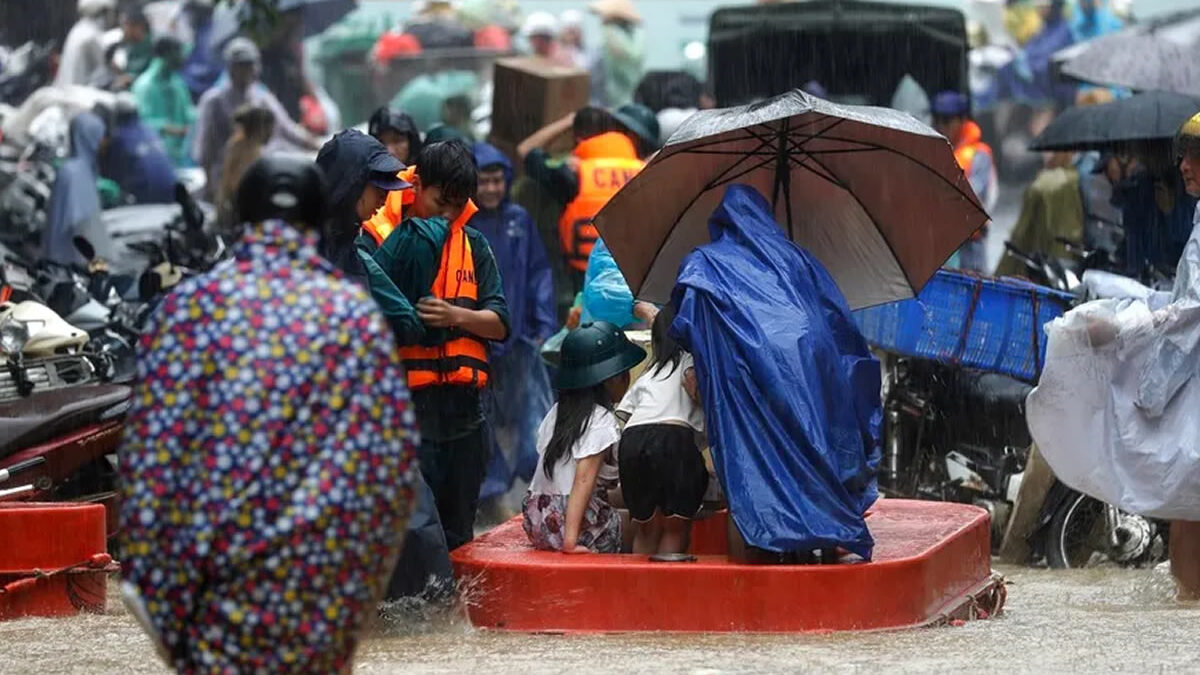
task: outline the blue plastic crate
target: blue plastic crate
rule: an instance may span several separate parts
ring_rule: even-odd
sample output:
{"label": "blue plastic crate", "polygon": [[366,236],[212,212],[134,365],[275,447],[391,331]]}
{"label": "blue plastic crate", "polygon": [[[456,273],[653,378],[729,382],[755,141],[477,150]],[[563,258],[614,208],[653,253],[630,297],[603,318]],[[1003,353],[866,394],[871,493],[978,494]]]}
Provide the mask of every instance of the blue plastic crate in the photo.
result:
{"label": "blue plastic crate", "polygon": [[1063,313],[1073,299],[1071,295],[1012,278],[988,279],[942,270],[929,281],[917,298],[860,310],[854,313],[861,332],[870,343],[884,350],[904,355],[964,365],[1033,381],[1039,375],[1045,352],[1045,324]]}

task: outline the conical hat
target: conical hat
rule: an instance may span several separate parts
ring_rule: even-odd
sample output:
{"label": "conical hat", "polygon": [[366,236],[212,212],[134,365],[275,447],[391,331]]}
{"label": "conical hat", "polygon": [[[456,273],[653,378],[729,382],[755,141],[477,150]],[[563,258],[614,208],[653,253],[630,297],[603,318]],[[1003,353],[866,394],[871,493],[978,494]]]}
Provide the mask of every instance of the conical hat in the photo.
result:
{"label": "conical hat", "polygon": [[589,10],[605,19],[611,18],[624,20],[633,23],[642,23],[642,17],[631,0],[596,0],[589,5]]}

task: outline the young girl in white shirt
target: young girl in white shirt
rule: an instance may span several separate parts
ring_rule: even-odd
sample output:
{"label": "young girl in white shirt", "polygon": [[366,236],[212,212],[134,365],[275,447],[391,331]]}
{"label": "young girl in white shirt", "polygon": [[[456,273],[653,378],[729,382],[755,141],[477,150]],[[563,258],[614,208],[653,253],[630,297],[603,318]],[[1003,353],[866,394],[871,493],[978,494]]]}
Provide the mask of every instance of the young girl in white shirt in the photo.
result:
{"label": "young girl in white shirt", "polygon": [[628,389],[630,380],[629,371],[645,358],[645,351],[630,342],[619,328],[607,322],[587,323],[571,332],[563,342],[557,383],[560,398],[543,421],[538,431],[539,462],[523,504],[524,529],[535,548],[573,553],[593,552],[620,553],[622,538],[621,521],[617,511],[608,501],[606,491],[597,485],[605,464],[615,451],[622,431],[612,409]]}
{"label": "young girl in white shirt", "polygon": [[684,553],[689,544],[692,519],[700,509],[708,485],[709,475],[696,440],[704,431],[703,412],[696,399],[692,358],[667,334],[675,315],[668,306],[658,314],[652,326],[653,361],[617,406],[617,416],[627,420],[619,449],[619,473],[623,497],[633,523],[633,552],[641,554]]}

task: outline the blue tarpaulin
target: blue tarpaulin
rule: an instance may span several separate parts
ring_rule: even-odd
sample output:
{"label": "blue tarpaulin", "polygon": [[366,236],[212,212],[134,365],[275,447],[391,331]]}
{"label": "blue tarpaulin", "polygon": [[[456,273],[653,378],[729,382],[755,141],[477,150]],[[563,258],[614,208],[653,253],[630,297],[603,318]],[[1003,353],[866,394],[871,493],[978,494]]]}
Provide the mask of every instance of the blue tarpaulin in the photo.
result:
{"label": "blue tarpaulin", "polygon": [[804,551],[842,547],[869,560],[874,545],[862,515],[878,496],[874,473],[879,461],[880,369],[853,321],[848,305],[824,266],[805,250],[790,241],[774,221],[766,199],[748,185],[732,185],[708,221],[712,242],[698,248],[683,261],[672,299],[678,313],[670,333],[694,356],[716,472],[729,501],[732,518],[749,545],[773,552]]}

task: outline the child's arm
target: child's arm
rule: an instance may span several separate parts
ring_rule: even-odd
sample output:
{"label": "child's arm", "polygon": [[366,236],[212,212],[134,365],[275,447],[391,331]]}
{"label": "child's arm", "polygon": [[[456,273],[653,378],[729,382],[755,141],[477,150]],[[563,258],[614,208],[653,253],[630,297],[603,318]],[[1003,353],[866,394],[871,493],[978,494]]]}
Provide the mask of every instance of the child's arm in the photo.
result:
{"label": "child's arm", "polygon": [[577,461],[574,481],[568,498],[563,549],[563,553],[589,553],[589,549],[578,545],[579,535],[586,511],[596,485],[597,476],[607,453],[601,452]]}
{"label": "child's arm", "polygon": [[696,377],[694,368],[689,367],[684,374],[682,384],[687,394],[697,405],[701,405],[699,386]]}

